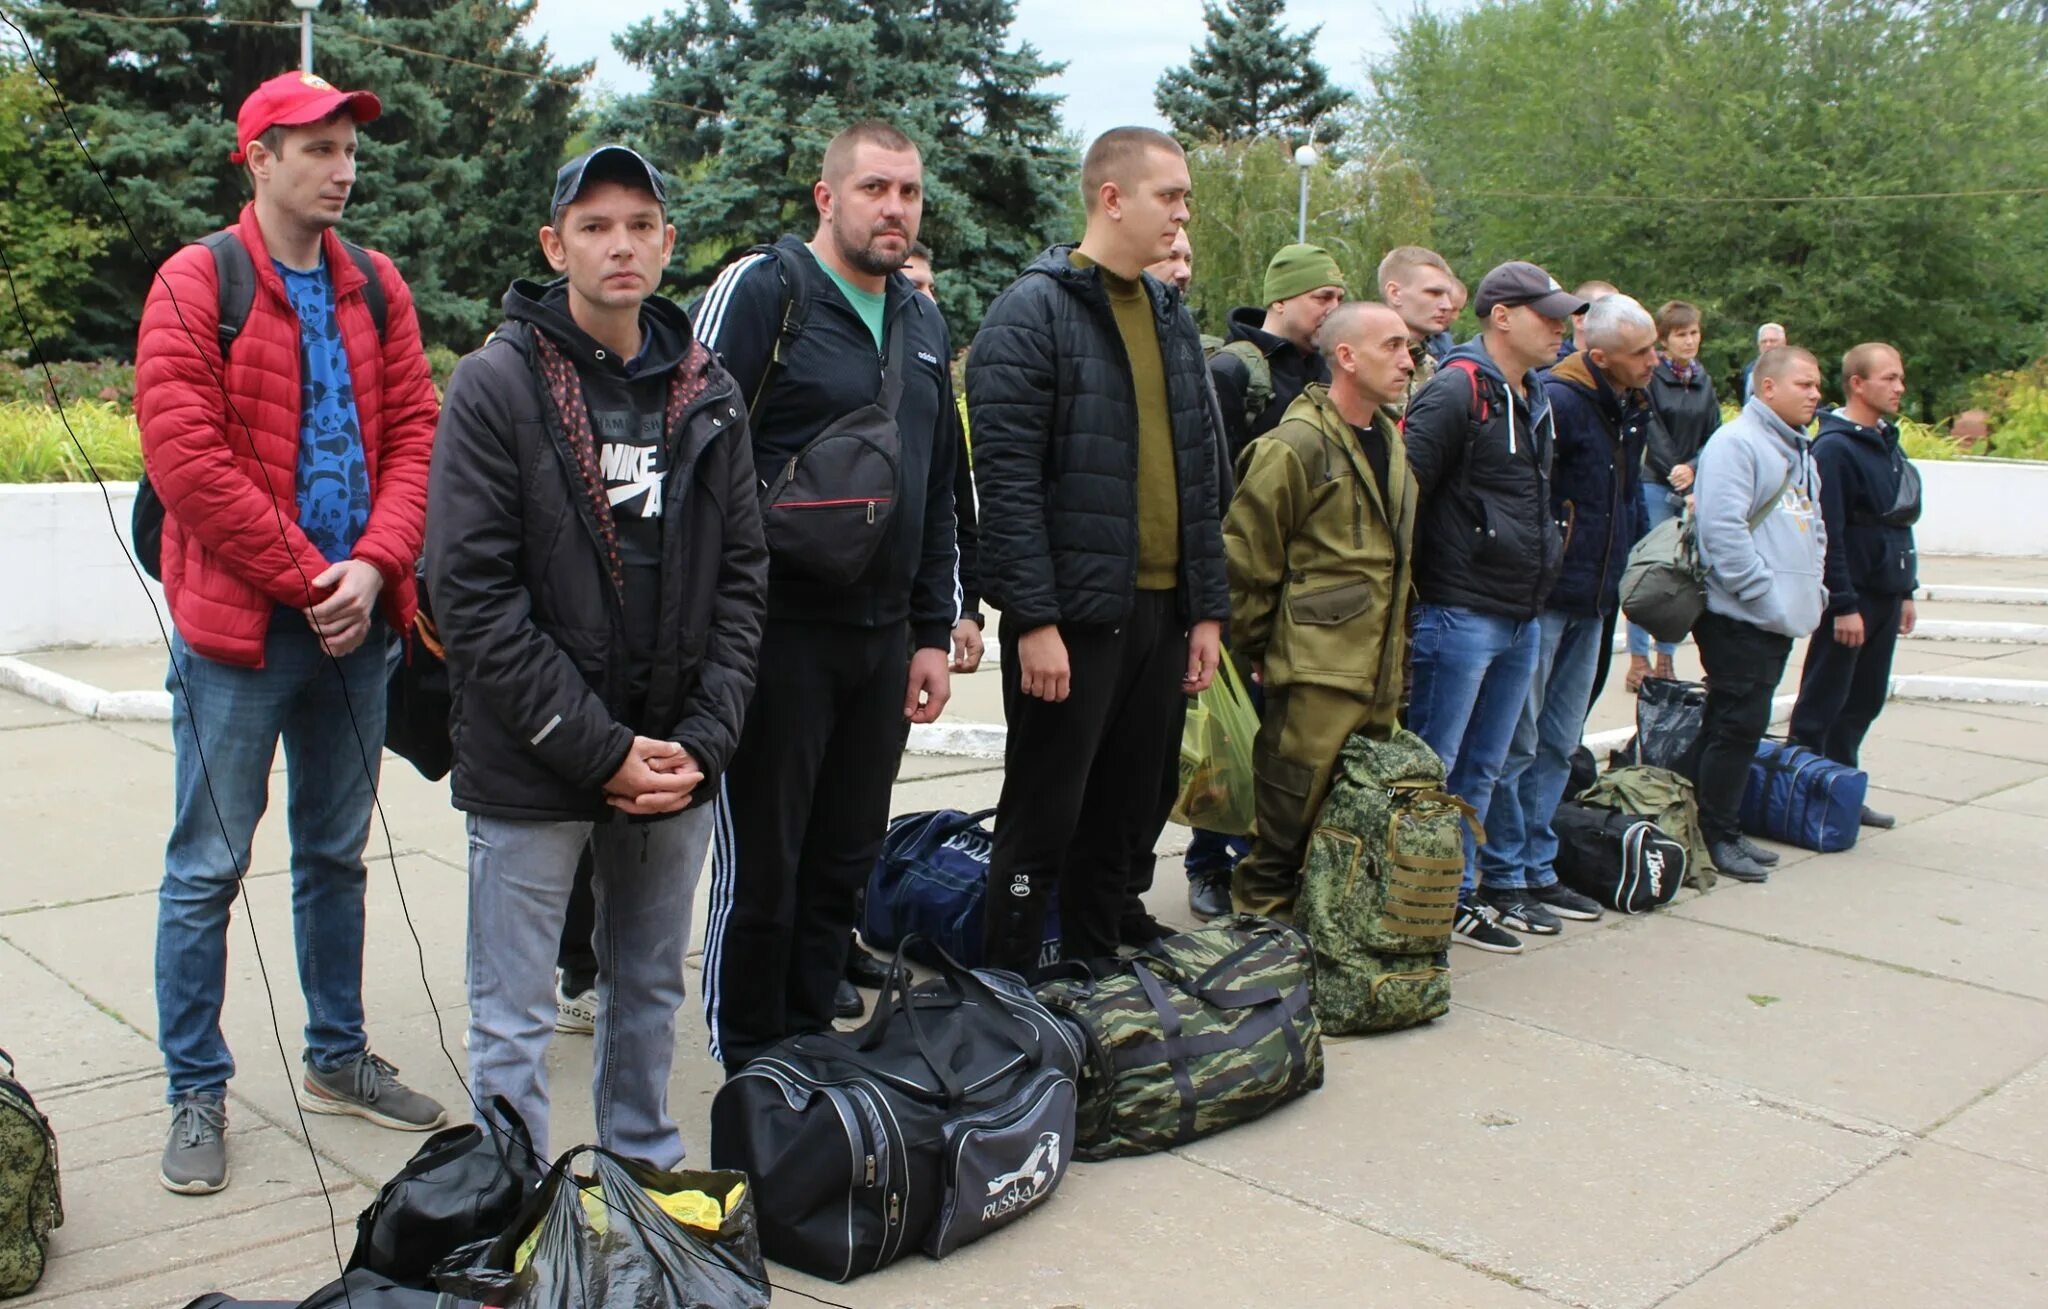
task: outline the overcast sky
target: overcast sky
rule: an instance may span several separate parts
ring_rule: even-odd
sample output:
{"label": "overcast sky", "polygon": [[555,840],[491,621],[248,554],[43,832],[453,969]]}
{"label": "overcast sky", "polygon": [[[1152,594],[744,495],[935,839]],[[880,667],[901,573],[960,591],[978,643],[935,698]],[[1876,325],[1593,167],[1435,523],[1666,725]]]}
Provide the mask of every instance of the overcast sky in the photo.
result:
{"label": "overcast sky", "polygon": [[[1019,0],[1014,36],[1037,47],[1048,60],[1067,62],[1066,72],[1050,82],[1051,89],[1065,95],[1064,120],[1086,137],[1112,126],[1130,123],[1161,125],[1153,105],[1153,84],[1166,68],[1185,63],[1193,46],[1204,36],[1201,0]],[[622,60],[610,46],[610,35],[667,5],[640,0],[539,0],[534,25],[564,62],[598,61],[596,79],[618,91],[644,90],[646,79]],[[1292,0],[1286,19],[1290,32],[1321,22],[1316,55],[1339,82],[1355,89],[1364,82],[1363,60],[1384,43],[1386,27],[1384,6],[1374,0]]]}

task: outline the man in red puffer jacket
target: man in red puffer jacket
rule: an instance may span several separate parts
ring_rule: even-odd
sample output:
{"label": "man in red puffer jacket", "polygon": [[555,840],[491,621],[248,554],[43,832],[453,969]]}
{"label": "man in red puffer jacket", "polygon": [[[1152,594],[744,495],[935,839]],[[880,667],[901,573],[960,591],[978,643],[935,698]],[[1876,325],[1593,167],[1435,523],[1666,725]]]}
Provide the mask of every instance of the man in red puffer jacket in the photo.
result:
{"label": "man in red puffer jacket", "polygon": [[144,308],[137,349],[137,411],[147,472],[163,503],[162,573],[174,625],[167,687],[172,693],[176,807],[160,894],[156,970],[159,1028],[173,1114],[160,1179],[174,1193],[207,1194],[227,1185],[225,1090],[235,1064],[220,1030],[229,912],[262,814],[278,740],[285,744],[296,958],[308,1011],[301,1105],[415,1132],[441,1126],[442,1106],[397,1082],[394,1067],[368,1052],[362,1001],[365,853],[384,732],[387,660],[417,608],[414,572],[423,537],[427,474],[438,408],[409,289],[387,258],[348,247],[335,233],[355,178],[356,128],[380,114],[379,99],[294,72],[263,83],[240,108],[233,162],[246,166],[255,191],[220,262],[245,258],[255,287],[247,318],[223,359],[216,251],[189,245],[164,262]]}

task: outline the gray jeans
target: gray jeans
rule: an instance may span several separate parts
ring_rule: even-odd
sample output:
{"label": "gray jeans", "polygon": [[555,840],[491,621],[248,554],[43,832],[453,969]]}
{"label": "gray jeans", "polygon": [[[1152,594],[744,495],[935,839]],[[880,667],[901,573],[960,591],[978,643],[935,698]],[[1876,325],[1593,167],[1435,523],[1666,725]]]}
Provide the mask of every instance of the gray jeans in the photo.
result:
{"label": "gray jeans", "polygon": [[523,1117],[541,1159],[551,1160],[546,1051],[554,1032],[556,951],[579,857],[587,842],[594,852],[599,1009],[595,1037],[593,1096],[598,1144],[662,1168],[675,1168],[686,1153],[667,1102],[694,888],[704,863],[712,824],[712,807],[705,805],[653,823],[535,822],[471,815],[467,819],[470,857],[468,958],[469,1054],[472,1087],[479,1105],[503,1094]]}

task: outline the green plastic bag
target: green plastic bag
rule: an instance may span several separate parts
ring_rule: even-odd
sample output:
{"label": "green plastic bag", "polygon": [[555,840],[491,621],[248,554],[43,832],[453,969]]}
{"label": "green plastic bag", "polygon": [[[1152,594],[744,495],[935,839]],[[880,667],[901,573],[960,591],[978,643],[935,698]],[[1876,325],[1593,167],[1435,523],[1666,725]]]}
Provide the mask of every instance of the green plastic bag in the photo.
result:
{"label": "green plastic bag", "polygon": [[1260,722],[1232,657],[1225,650],[1216,676],[1187,709],[1180,753],[1180,792],[1172,813],[1174,821],[1198,829],[1233,835],[1251,835],[1255,828],[1255,784],[1253,749]]}

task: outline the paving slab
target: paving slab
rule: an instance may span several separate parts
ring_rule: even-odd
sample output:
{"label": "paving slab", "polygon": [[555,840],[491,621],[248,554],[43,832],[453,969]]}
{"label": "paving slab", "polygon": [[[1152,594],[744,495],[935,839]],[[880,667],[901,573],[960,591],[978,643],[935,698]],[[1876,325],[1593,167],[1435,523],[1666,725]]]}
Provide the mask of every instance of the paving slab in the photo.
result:
{"label": "paving slab", "polygon": [[1974,802],[1974,807],[2027,816],[2037,817],[2048,814],[2048,778],[2022,784],[1981,798]]}
{"label": "paving slab", "polygon": [[[1958,725],[1955,738],[1969,741],[1969,746],[1932,744],[1876,733],[1867,739],[1859,758],[1859,766],[1889,789],[1955,803],[1967,802],[2048,775],[2048,762],[2009,758],[1993,753],[1978,753],[1970,748],[1981,740],[1990,745],[2002,734],[1997,726],[1964,738]],[[2014,723],[2019,733],[2028,730]]]}
{"label": "paving slab", "polygon": [[2039,1305],[2048,1299],[2048,1245],[2041,1242],[2042,1214],[2048,1211],[2048,1176],[1936,1145],[1920,1144],[1857,1179],[1780,1231],[1666,1302],[1667,1309],[1750,1309],[1761,1305],[1886,1307]]}
{"label": "paving slab", "polygon": [[1944,703],[1898,702],[1889,703],[1874,727],[1870,742],[1891,748],[1915,744],[2000,757],[2011,760],[2048,764],[2048,714],[2037,713],[2034,721],[1958,713],[1959,707]]}
{"label": "paving slab", "polygon": [[44,726],[54,724],[79,721],[76,715],[14,691],[0,690],[0,731],[24,727]]}
{"label": "paving slab", "polygon": [[[1867,852],[1852,860],[1821,859],[1745,893],[1705,897],[1671,910],[1677,916],[1917,970],[1964,983],[2048,1001],[2048,890],[2007,886],[1974,875],[1966,869],[1938,871],[1892,862]],[[1844,903],[1854,901],[1855,912],[1844,912]],[[2048,1009],[2035,1021],[2048,1025]]]}
{"label": "paving slab", "polygon": [[[1174,1309],[1225,1304],[1344,1305],[1367,1309],[1409,1309],[1417,1303],[1489,1309],[1551,1304],[1540,1295],[1427,1253],[1399,1240],[1172,1155],[1073,1166],[1055,1196],[1028,1220],[934,1263],[916,1255],[847,1285],[833,1285],[778,1267],[770,1270],[777,1286],[863,1309],[935,1309],[1118,1306],[1122,1309]],[[778,1294],[776,1304],[797,1303],[796,1295]]]}
{"label": "paving slab", "polygon": [[1651,1305],[1829,1192],[1893,1148],[1893,1142],[1773,1109],[1742,1093],[1670,1066],[1460,1007],[1450,1022],[1396,1036],[1332,1043],[1325,1089],[1257,1123],[1184,1148],[1182,1154],[1267,1189],[1572,1303],[1622,1309]]}
{"label": "paving slab", "polygon": [[1664,930],[1615,934],[1594,948],[1546,953],[1481,975],[1456,991],[1457,1003],[1577,1038],[1637,1053],[1837,1116],[1913,1131],[1932,1124],[2048,1054],[2048,1011],[2040,1003],[1715,927],[1684,915],[1707,913],[1740,891],[1761,902],[1777,888],[1769,885],[1717,892],[1695,906],[1655,924]]}
{"label": "paving slab", "polygon": [[160,1066],[155,1045],[120,1015],[98,1005],[60,975],[4,939],[11,920],[0,917],[0,993],[7,996],[4,1020],[0,1022],[0,1043],[15,1054],[23,1084],[48,1091]]}
{"label": "paving slab", "polygon": [[291,1304],[338,1276],[335,1243],[346,1259],[354,1239],[352,1220],[330,1229],[323,1221],[300,1232],[276,1236],[267,1221],[256,1226],[254,1243],[230,1249],[209,1248],[175,1252],[154,1269],[111,1265],[95,1278],[71,1278],[68,1268],[53,1271],[34,1293],[9,1305],[45,1309],[175,1309],[208,1292],[223,1291],[250,1300],[279,1299]]}
{"label": "paving slab", "polygon": [[1933,1132],[1930,1139],[2048,1175],[2048,1061],[2019,1075]]}
{"label": "paving slab", "polygon": [[1965,870],[1988,881],[2021,887],[2048,888],[2048,814],[2015,812],[1973,804],[1953,807],[1931,817],[1884,834],[1869,847],[1885,859],[1944,871]]}

